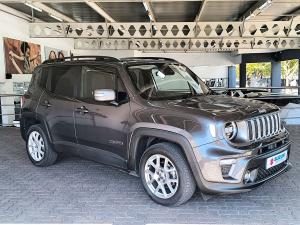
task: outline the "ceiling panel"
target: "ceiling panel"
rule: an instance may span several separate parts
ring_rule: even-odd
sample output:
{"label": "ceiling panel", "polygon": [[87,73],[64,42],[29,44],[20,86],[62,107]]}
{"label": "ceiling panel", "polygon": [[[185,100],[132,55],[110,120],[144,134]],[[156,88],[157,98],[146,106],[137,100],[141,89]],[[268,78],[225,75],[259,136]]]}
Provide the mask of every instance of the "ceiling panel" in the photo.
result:
{"label": "ceiling panel", "polygon": [[285,16],[282,15],[293,14],[300,15],[300,2],[296,2],[290,1],[288,2],[280,0],[281,1],[274,1],[270,7],[254,18],[252,19],[255,20],[272,20],[281,19]]}
{"label": "ceiling panel", "polygon": [[189,1],[185,2],[182,1],[178,2],[153,2],[151,3],[157,22],[174,22],[178,21],[183,22],[190,22],[194,21],[199,10],[201,3],[201,1]]}
{"label": "ceiling panel", "polygon": [[257,3],[257,0],[253,0],[255,1],[210,1],[206,3],[205,9],[200,19],[200,21],[236,21],[251,7],[256,3]]}
{"label": "ceiling panel", "polygon": [[[19,11],[29,15],[31,16],[32,14],[32,8],[22,3],[5,3],[5,5]],[[46,22],[58,22],[57,20],[49,16],[48,13],[44,12],[40,12],[36,10],[33,10],[33,14],[35,18],[37,18]]]}
{"label": "ceiling panel", "polygon": [[47,3],[48,6],[62,13],[78,22],[105,22],[104,18],[86,4],[87,3],[81,2],[74,2],[70,3]]}
{"label": "ceiling panel", "polygon": [[133,22],[137,21],[144,22],[149,22],[149,18],[143,5],[143,3],[139,2],[109,2],[111,3],[106,2],[97,3],[114,19],[119,22]]}
{"label": "ceiling panel", "polygon": [[[155,17],[158,22],[191,22],[195,20],[201,6],[201,0],[197,1],[168,1],[162,2],[153,0],[151,3]],[[259,1],[257,0],[209,0],[205,5],[200,21],[236,21],[253,6]],[[114,1],[109,2],[100,0],[96,3],[102,8],[113,18],[118,22],[149,22],[149,18],[145,9],[141,1],[124,2]],[[73,19],[78,22],[105,22],[104,18],[100,15],[83,1],[68,2],[60,3],[57,1],[50,2],[44,4]],[[273,0],[272,5],[257,16],[251,19],[262,21],[273,20],[290,19],[290,17],[284,17],[281,15],[292,14],[300,15],[300,0]],[[24,4],[19,2],[20,3],[5,3],[5,5],[27,14],[31,15],[32,9]],[[34,16],[46,22],[57,22],[57,20],[53,19],[45,12],[39,12],[34,10]]]}

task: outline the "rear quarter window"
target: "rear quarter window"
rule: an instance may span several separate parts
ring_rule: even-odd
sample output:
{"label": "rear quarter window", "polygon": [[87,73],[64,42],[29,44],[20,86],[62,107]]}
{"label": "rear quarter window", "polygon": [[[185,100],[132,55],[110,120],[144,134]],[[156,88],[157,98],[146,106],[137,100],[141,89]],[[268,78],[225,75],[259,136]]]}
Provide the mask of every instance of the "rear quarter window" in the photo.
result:
{"label": "rear quarter window", "polygon": [[37,68],[33,71],[30,83],[28,88],[28,92],[32,92],[33,90],[37,85],[38,84],[41,77],[41,73],[42,69],[41,68]]}

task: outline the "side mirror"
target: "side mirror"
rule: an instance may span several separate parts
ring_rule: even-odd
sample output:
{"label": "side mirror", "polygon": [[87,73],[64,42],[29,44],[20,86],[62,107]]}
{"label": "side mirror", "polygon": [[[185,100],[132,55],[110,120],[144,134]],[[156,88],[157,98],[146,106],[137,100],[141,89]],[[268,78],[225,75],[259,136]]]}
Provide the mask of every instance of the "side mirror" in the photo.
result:
{"label": "side mirror", "polygon": [[110,89],[98,89],[94,91],[94,99],[97,101],[114,101],[116,98],[116,94],[114,90]]}

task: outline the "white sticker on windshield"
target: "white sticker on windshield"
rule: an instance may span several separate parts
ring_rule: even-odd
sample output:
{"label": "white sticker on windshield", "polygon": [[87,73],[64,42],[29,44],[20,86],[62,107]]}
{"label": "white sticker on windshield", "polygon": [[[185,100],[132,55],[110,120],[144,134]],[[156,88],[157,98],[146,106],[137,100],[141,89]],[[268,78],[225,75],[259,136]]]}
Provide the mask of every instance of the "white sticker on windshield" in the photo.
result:
{"label": "white sticker on windshield", "polygon": [[165,79],[165,74],[160,71],[159,72],[158,70],[157,75],[163,79],[164,77]]}

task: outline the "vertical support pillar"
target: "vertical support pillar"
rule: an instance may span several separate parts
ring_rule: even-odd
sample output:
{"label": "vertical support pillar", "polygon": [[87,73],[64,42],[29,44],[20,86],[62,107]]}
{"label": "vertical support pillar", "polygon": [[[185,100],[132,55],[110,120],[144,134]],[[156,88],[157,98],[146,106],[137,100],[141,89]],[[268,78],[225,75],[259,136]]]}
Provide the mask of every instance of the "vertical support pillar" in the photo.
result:
{"label": "vertical support pillar", "polygon": [[236,66],[229,66],[228,69],[228,88],[236,88]]}
{"label": "vertical support pillar", "polygon": [[[272,62],[271,65],[271,86],[274,87],[281,87],[281,61],[277,62]],[[272,92],[279,92],[282,90],[278,89],[272,89]]]}
{"label": "vertical support pillar", "polygon": [[[300,59],[298,59],[298,80],[297,84],[298,88],[300,85]],[[300,88],[299,88],[298,89],[298,95],[300,95]]]}
{"label": "vertical support pillar", "polygon": [[240,65],[240,86],[241,88],[246,87],[247,76],[246,73],[246,63],[243,63],[243,61]]}

